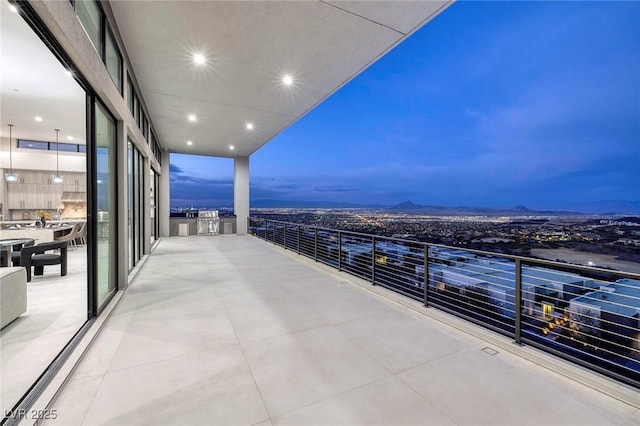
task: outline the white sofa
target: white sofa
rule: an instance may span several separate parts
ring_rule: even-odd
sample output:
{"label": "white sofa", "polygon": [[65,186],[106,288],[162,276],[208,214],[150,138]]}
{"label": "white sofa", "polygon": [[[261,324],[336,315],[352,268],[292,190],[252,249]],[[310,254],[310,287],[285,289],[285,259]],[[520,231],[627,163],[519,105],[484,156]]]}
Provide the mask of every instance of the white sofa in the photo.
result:
{"label": "white sofa", "polygon": [[26,312],[27,306],[27,290],[26,271],[24,267],[2,267],[0,270],[0,328],[3,328],[21,315]]}

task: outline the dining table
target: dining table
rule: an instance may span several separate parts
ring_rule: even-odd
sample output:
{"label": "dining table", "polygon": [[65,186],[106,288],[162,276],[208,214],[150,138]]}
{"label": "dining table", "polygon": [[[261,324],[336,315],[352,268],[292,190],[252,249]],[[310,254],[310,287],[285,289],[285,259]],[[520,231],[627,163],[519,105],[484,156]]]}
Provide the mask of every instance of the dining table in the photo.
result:
{"label": "dining table", "polygon": [[6,267],[10,266],[12,253],[15,246],[20,246],[20,247],[28,241],[32,241],[32,238],[15,238],[11,239],[0,239],[0,267]]}

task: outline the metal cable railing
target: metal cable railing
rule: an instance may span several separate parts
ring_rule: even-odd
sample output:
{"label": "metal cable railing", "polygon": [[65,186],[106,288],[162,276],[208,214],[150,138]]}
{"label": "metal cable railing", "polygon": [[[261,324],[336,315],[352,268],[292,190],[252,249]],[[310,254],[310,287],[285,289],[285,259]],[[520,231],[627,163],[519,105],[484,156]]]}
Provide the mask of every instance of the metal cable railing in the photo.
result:
{"label": "metal cable railing", "polygon": [[424,303],[428,307],[440,309],[510,337],[518,344],[526,343],[634,386],[640,388],[640,275],[604,269],[447,246],[401,239],[251,217],[249,221],[250,231],[253,235],[312,259]]}

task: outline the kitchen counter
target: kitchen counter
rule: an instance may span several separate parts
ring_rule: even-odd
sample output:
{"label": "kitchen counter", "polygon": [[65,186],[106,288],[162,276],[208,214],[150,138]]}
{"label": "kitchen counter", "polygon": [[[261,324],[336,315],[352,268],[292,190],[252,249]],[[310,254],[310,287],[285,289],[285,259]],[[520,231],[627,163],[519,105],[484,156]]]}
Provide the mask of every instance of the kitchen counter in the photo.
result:
{"label": "kitchen counter", "polygon": [[[52,225],[67,224],[71,223],[71,224],[80,222],[84,222],[88,219],[84,218],[71,218],[67,219],[52,219],[46,221],[47,226]],[[32,224],[41,220],[37,219],[32,219],[30,220],[12,220],[0,221],[0,227],[4,229],[8,226],[18,224],[22,226]]]}

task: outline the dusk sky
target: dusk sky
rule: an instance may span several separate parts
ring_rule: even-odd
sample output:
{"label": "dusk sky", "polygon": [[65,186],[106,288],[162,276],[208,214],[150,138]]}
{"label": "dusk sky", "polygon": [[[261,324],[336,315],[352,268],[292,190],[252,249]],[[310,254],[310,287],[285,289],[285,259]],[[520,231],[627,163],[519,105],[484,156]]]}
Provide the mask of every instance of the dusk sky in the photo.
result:
{"label": "dusk sky", "polygon": [[[607,200],[640,201],[640,2],[481,2],[457,2],[250,157],[252,202],[265,199],[344,202],[391,205],[407,200],[420,204],[487,207],[576,208],[585,203]],[[233,160],[172,154],[172,206],[233,206]]]}

